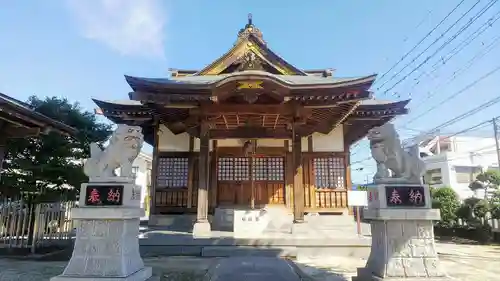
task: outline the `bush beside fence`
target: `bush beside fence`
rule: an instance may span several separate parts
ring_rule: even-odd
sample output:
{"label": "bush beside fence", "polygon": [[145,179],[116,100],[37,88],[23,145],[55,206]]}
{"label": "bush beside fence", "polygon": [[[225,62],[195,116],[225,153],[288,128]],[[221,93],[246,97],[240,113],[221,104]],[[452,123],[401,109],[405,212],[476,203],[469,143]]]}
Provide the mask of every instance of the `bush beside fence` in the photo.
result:
{"label": "bush beside fence", "polygon": [[442,187],[431,190],[433,202],[433,208],[440,208],[441,216],[441,220],[435,223],[435,234],[441,238],[450,237],[458,237],[476,241],[480,243],[488,243],[494,241],[500,242],[500,214],[499,210],[500,204],[496,197],[490,199],[468,198],[461,202],[452,188],[448,187]]}

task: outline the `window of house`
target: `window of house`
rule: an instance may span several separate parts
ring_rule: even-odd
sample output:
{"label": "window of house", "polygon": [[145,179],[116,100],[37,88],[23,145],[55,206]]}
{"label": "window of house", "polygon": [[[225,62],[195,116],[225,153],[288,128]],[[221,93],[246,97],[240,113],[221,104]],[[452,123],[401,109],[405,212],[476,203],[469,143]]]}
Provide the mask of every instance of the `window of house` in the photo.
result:
{"label": "window of house", "polygon": [[188,176],[188,172],[189,166],[187,157],[163,157],[158,159],[157,182],[157,188],[187,188]]}
{"label": "window of house", "polygon": [[344,158],[340,157],[322,157],[320,158],[314,158],[313,162],[315,177],[315,184],[316,188],[330,188],[334,189],[339,188],[345,188],[345,169]]}
{"label": "window of house", "polygon": [[250,157],[220,157],[218,160],[218,181],[247,181],[252,178],[257,181],[284,181],[284,161],[283,157],[265,157],[253,158],[252,165],[252,173],[250,173]]}
{"label": "window of house", "polygon": [[455,174],[457,183],[469,183],[474,181],[477,175],[481,173],[481,169],[480,167],[468,166],[454,166]]}
{"label": "window of house", "polygon": [[249,180],[249,158],[243,157],[222,157],[218,159],[218,180],[223,181],[240,181]]}
{"label": "window of house", "polygon": [[284,161],[283,157],[263,157],[259,158],[253,158],[252,173],[254,180],[259,181],[284,181]]}
{"label": "window of house", "polygon": [[442,175],[441,170],[440,168],[436,169],[427,170],[424,175],[424,183],[427,184],[433,185],[434,184],[441,184],[443,183],[442,179]]}
{"label": "window of house", "polygon": [[138,170],[139,172],[139,167],[135,166],[133,166],[132,169],[132,176],[135,178],[137,178]]}

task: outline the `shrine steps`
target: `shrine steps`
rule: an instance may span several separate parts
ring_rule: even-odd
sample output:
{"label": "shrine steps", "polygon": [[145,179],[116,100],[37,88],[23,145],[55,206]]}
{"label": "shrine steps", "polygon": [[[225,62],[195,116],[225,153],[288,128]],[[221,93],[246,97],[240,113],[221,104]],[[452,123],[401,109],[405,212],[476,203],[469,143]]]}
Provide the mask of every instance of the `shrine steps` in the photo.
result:
{"label": "shrine steps", "polygon": [[213,257],[252,256],[275,257],[286,257],[299,259],[318,258],[329,256],[347,256],[363,258],[368,257],[370,251],[371,239],[367,238],[350,238],[346,239],[316,238],[307,239],[283,238],[264,238],[238,239],[230,237],[217,237],[198,239],[193,238],[192,235],[180,235],[170,234],[160,235],[156,234],[139,240],[141,255],[144,257],[167,256],[190,256]]}

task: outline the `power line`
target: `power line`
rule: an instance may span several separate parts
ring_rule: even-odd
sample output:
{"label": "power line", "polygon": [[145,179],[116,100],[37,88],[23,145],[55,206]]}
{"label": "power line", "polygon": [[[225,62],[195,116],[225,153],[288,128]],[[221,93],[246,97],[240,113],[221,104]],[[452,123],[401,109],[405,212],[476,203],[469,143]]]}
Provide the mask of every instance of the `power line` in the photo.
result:
{"label": "power line", "polygon": [[455,12],[465,1],[466,0],[463,0],[457,4],[437,25],[432,29],[416,44],[407,52],[401,57],[399,61],[398,61],[392,66],[381,76],[380,75],[379,81],[383,78],[391,71],[396,67],[407,57],[427,39],[435,30]]}
{"label": "power line", "polygon": [[[463,32],[468,28],[482,15],[498,1],[499,0],[492,0],[488,6],[484,8],[467,22],[468,23],[464,26],[445,42],[437,49],[416,67],[407,74],[400,79],[390,87],[384,91],[383,95],[384,94],[391,90],[398,85],[425,64],[440,51],[450,43],[454,40]],[[398,72],[401,73],[402,71]]]}
{"label": "power line", "polygon": [[463,71],[470,69],[475,63],[479,61],[492,51],[497,45],[500,41],[500,36],[498,36],[481,51],[475,54],[470,60],[448,77],[448,79],[443,79],[444,83],[440,83],[436,86],[435,86],[433,90],[428,92],[424,99],[420,101],[417,105],[413,107],[413,110],[416,110],[428,100],[437,94],[439,89],[448,85],[461,75],[465,72]]}
{"label": "power line", "polygon": [[[449,126],[455,123],[475,114],[499,102],[500,102],[500,96],[496,97],[483,104],[479,105],[479,106],[460,115],[438,126],[426,133],[427,136],[431,136],[435,134],[441,130],[441,129]],[[408,142],[412,142],[410,141],[415,140],[418,138],[416,138],[408,140]]]}
{"label": "power line", "polygon": [[[441,67],[445,65],[449,60],[459,53],[466,47],[472,43],[473,41],[487,30],[492,27],[495,22],[500,18],[500,11],[493,16],[480,26],[477,30],[472,33],[447,54],[435,62],[430,72],[423,72],[413,80],[417,81],[411,86],[410,91],[416,86],[420,84],[420,78],[425,75],[428,76],[432,75],[435,72]],[[438,76],[436,76],[432,78],[430,79],[434,79]]]}
{"label": "power line", "polygon": [[450,95],[444,100],[437,104],[436,104],[416,117],[405,123],[407,125],[413,122],[426,115],[430,112],[442,105],[444,104],[452,98],[456,98],[457,96],[462,94],[483,80],[487,78],[495,73],[500,70],[500,66],[496,67],[496,68],[477,79],[463,88],[457,92],[451,95]]}
{"label": "power line", "polygon": [[[436,39],[421,52],[408,63],[398,72],[393,75],[381,85],[376,89],[378,90],[390,81],[394,79],[396,77],[404,70],[410,65],[414,62],[428,50],[442,38],[444,37],[448,31],[449,31],[461,20],[471,11],[475,8],[480,1],[481,0],[478,0],[474,5],[457,20],[450,26]],[[461,1],[459,5],[462,3]]]}
{"label": "power line", "polygon": [[495,15],[491,17],[477,29],[472,33],[464,40],[460,43],[453,49],[449,53],[451,55],[442,60],[438,60],[433,66],[433,69],[429,75],[433,73],[439,69],[438,65],[439,66],[445,65],[448,61],[470,44],[482,34],[487,30],[492,27],[495,22],[500,18],[500,11],[495,14]]}

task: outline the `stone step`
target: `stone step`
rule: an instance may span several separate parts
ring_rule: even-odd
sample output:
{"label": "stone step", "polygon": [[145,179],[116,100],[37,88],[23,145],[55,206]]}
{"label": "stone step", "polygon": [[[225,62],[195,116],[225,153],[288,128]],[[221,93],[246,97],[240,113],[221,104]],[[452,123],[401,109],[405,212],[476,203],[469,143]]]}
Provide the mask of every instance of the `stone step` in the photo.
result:
{"label": "stone step", "polygon": [[309,278],[292,262],[288,260],[270,257],[266,258],[261,257],[257,258],[253,257],[238,257],[240,258],[223,259],[218,262],[209,268],[205,280],[218,281],[232,281],[236,280],[259,281],[295,281],[308,280]]}
{"label": "stone step", "polygon": [[242,256],[265,257],[297,257],[297,247],[270,247],[248,246],[207,246],[202,248],[201,253],[202,257],[238,257]]}

